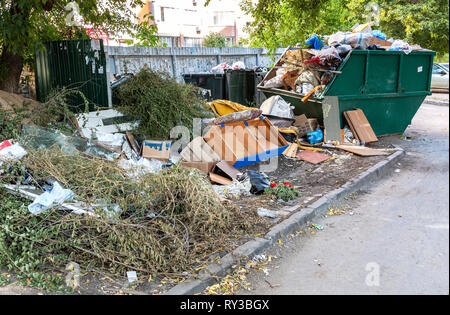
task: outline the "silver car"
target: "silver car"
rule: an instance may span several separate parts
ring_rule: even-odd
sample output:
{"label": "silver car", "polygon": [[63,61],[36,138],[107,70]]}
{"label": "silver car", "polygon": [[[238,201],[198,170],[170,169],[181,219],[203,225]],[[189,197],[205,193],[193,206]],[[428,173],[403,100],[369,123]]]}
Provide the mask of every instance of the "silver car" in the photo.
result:
{"label": "silver car", "polygon": [[[431,85],[431,89],[444,89],[449,90],[449,75],[448,64],[439,64],[435,63],[433,66],[432,75]],[[447,67],[444,66],[446,65]]]}

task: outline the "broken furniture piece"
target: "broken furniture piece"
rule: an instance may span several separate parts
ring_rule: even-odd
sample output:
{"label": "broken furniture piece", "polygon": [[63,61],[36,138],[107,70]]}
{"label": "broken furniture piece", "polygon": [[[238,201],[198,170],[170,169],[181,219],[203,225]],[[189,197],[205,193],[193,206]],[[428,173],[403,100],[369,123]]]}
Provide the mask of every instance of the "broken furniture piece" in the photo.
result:
{"label": "broken furniture piece", "polygon": [[266,117],[262,116],[257,120],[253,120],[212,126],[205,136],[204,139],[221,158],[231,164],[236,168],[242,167],[263,161],[282,154],[289,144],[280,134],[278,131]]}

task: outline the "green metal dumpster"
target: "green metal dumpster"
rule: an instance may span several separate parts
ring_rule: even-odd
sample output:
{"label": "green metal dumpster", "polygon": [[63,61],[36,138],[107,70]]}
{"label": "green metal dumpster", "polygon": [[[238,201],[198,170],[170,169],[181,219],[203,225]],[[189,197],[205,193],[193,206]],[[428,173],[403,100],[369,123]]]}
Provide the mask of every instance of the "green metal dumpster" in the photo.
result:
{"label": "green metal dumpster", "polygon": [[[324,114],[323,101],[328,96],[336,96],[338,100],[338,107],[335,111],[339,125],[342,129],[346,123],[343,112],[357,108],[362,109],[377,136],[390,134],[403,133],[410,123],[426,96],[431,95],[430,88],[433,60],[436,52],[427,50],[416,51],[406,54],[402,51],[362,50],[353,50],[348,55],[337,70],[338,71],[319,97],[312,98],[304,104],[301,100],[304,95],[280,89],[264,88],[263,83],[275,75],[270,71],[263,81],[257,88],[265,93],[267,97],[278,95],[295,107],[295,115],[305,114],[310,118],[317,118],[323,123]],[[280,66],[280,60],[276,65]]]}

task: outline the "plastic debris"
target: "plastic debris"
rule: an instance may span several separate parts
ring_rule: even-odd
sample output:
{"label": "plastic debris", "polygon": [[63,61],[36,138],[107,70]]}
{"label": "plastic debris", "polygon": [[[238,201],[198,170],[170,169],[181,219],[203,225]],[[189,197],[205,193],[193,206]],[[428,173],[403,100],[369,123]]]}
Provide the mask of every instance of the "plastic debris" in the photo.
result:
{"label": "plastic debris", "polygon": [[167,164],[158,160],[151,159],[151,160],[144,158],[140,158],[139,161],[122,159],[118,162],[118,166],[123,169],[128,171],[126,175],[132,178],[142,176],[149,173],[156,174],[168,165]]}
{"label": "plastic debris", "polygon": [[413,50],[411,46],[407,43],[401,40],[395,40],[392,44],[390,49],[388,50],[391,51],[403,51],[406,53],[404,54],[408,54]]}
{"label": "plastic debris", "polygon": [[313,227],[317,230],[324,230],[324,227],[322,225],[318,224],[312,224],[312,228]]}
{"label": "plastic debris", "polygon": [[386,40],[387,37],[386,34],[385,34],[379,30],[375,30],[373,31],[372,32],[372,36],[373,36],[380,39],[385,40]]}
{"label": "plastic debris", "polygon": [[102,144],[110,146],[114,146],[121,147],[123,144],[125,140],[125,134],[118,133],[112,134],[113,133],[108,134],[102,133],[98,133],[96,134],[97,138],[97,141]]}
{"label": "plastic debris", "polygon": [[310,144],[314,144],[323,142],[324,138],[324,135],[321,129],[319,129],[313,132],[308,132],[306,135],[308,140]]}
{"label": "plastic debris", "polygon": [[260,108],[262,110],[262,114],[281,118],[290,119],[294,119],[294,114],[293,109],[295,108],[285,101],[281,96],[277,95],[278,96],[273,96],[264,101]]}
{"label": "plastic debris", "polygon": [[233,70],[245,70],[246,68],[246,66],[244,62],[240,61],[234,63],[233,64],[231,67]]}
{"label": "plastic debris", "polygon": [[0,145],[0,161],[17,161],[22,159],[27,153],[27,152],[23,147],[16,143],[15,143],[11,140],[5,140],[7,141],[3,141]]}
{"label": "plastic debris", "polygon": [[328,40],[328,45],[333,46],[336,44],[348,44],[352,46],[354,48],[358,46],[362,49],[367,49],[370,40],[373,36],[369,33],[357,32],[358,33],[344,32],[338,32],[331,35]]}
{"label": "plastic debris", "polygon": [[55,182],[51,191],[47,191],[40,195],[35,199],[33,203],[28,206],[28,210],[32,213],[36,215],[57,205],[64,203],[65,201],[69,201],[73,199],[73,195],[74,195],[72,191],[68,189],[63,189],[61,185],[57,182]]}
{"label": "plastic debris", "polygon": [[258,208],[257,210],[257,214],[261,217],[276,218],[278,217],[278,212],[276,211],[271,210],[263,208]]}
{"label": "plastic debris", "polygon": [[24,125],[20,137],[20,142],[25,144],[27,148],[35,150],[42,148],[49,148],[56,145],[62,149],[66,154],[73,154],[78,151],[105,158],[110,160],[114,160],[120,155],[96,145],[80,137],[67,136],[60,132],[48,130],[31,125]]}
{"label": "plastic debris", "polygon": [[309,46],[307,47],[313,48],[317,50],[321,49],[324,45],[322,41],[318,36],[317,34],[313,34],[306,42]]}
{"label": "plastic debris", "polygon": [[127,274],[127,278],[129,283],[132,283],[138,280],[138,279],[136,271],[128,271]]}
{"label": "plastic debris", "polygon": [[250,192],[253,194],[262,194],[266,188],[270,187],[270,182],[268,179],[267,175],[264,174],[253,170],[249,170],[248,173],[252,186]]}
{"label": "plastic debris", "polygon": [[244,179],[246,180],[234,180],[231,185],[226,186],[218,185],[213,185],[213,189],[223,198],[237,197],[250,195],[250,191],[252,187],[252,185],[249,178]]}

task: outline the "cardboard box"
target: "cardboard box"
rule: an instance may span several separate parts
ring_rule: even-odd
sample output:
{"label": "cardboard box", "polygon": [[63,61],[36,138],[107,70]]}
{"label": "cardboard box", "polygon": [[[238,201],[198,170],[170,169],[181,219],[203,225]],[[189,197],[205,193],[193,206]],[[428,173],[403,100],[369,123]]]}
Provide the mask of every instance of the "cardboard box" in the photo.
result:
{"label": "cardboard box", "polygon": [[142,145],[142,155],[144,158],[151,159],[156,159],[164,161],[168,161],[170,157],[170,154],[172,143],[171,141],[163,141],[145,140]]}
{"label": "cardboard box", "polygon": [[317,119],[308,119],[305,115],[301,115],[299,116],[295,116],[295,121],[294,126],[298,128],[299,130],[299,135],[300,137],[304,137],[308,132],[313,132],[317,130],[319,126],[318,121]]}

